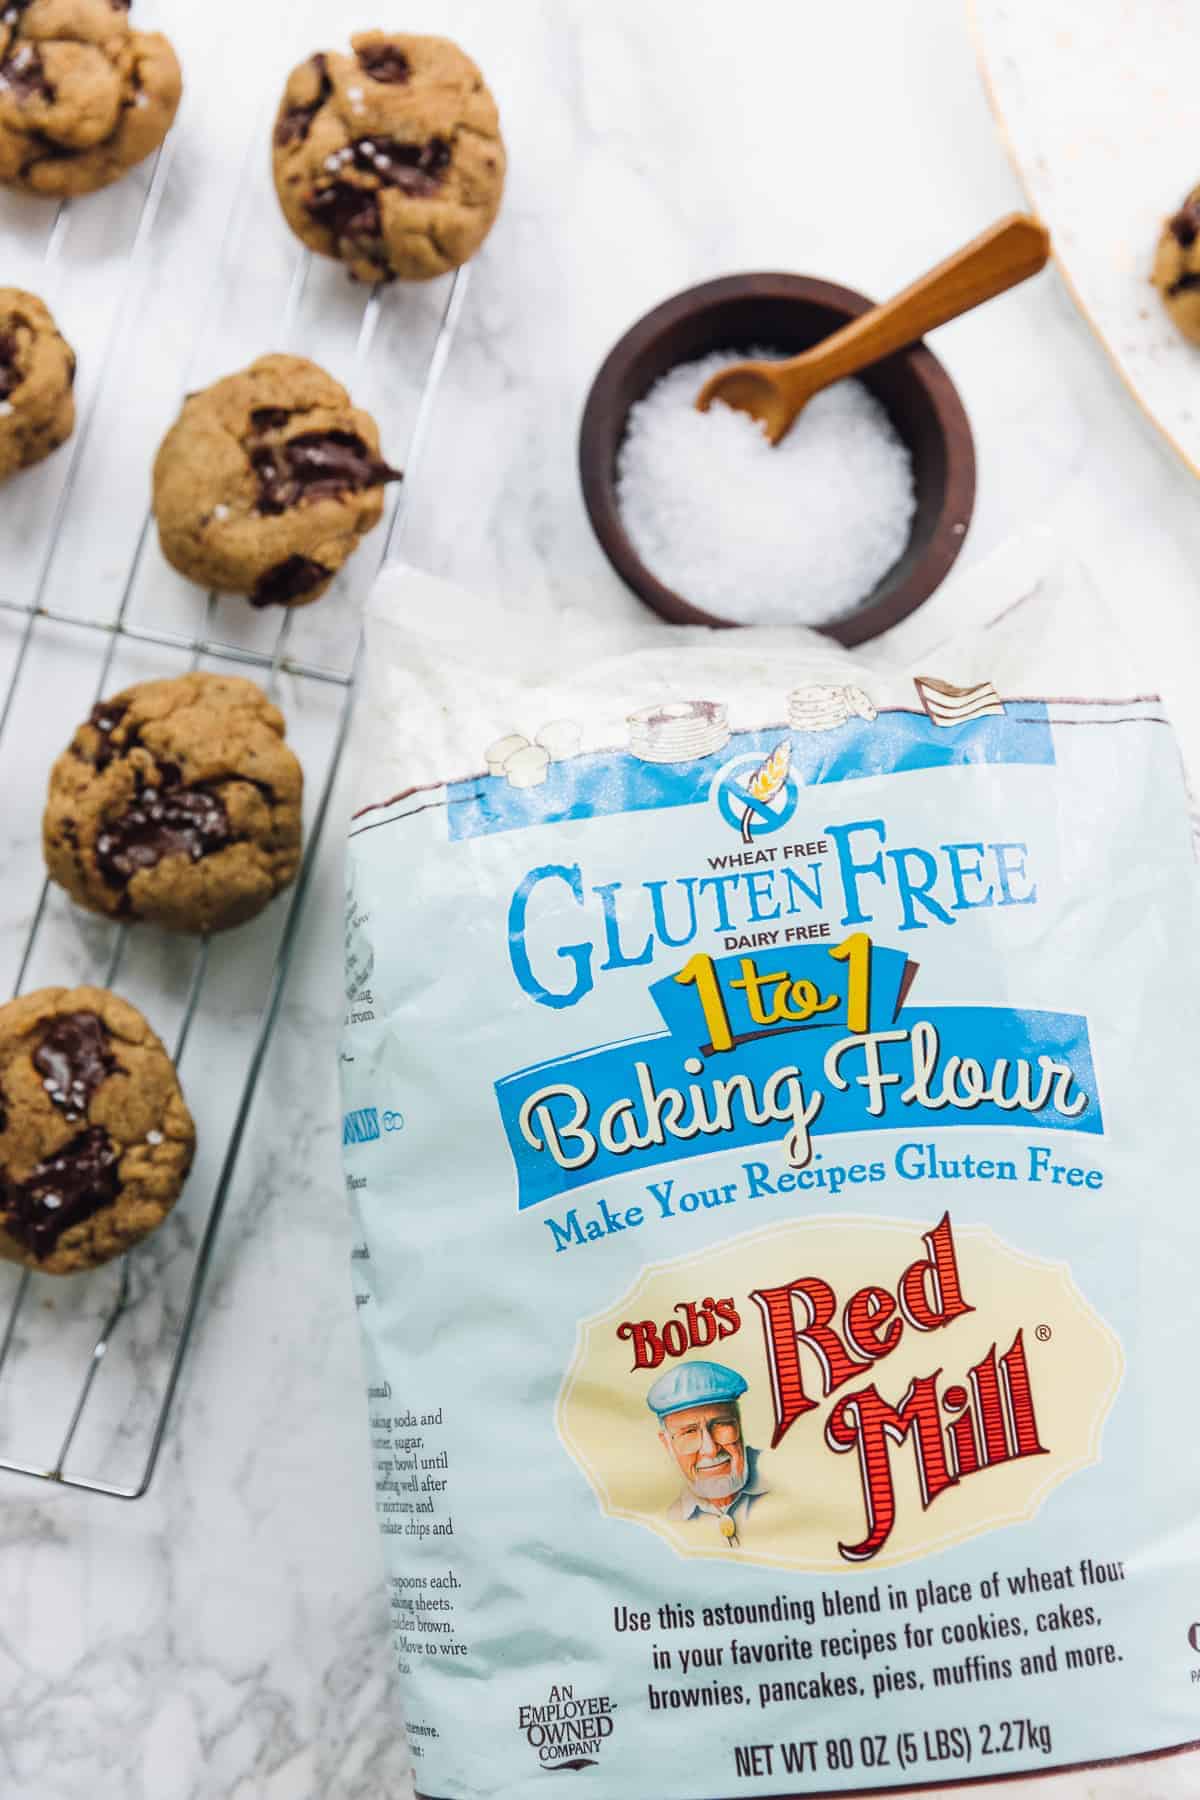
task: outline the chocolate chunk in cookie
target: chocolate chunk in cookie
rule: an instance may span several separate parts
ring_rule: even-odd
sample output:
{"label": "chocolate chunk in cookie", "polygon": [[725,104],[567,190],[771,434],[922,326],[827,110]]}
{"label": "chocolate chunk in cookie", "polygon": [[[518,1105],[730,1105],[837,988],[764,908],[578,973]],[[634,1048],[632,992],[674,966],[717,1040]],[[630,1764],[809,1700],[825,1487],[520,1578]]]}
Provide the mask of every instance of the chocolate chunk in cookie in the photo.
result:
{"label": "chocolate chunk in cookie", "polygon": [[309,220],[337,243],[344,260],[365,263],[371,272],[356,271],[362,279],[377,281],[385,278],[388,273],[382,238],[382,219],[378,194],[365,186],[358,186],[336,179],[313,190],[305,205]]}
{"label": "chocolate chunk in cookie", "polygon": [[310,131],[313,119],[332,93],[325,56],[319,53],[311,58],[306,68],[295,72],[293,82],[297,95],[302,90],[311,90],[311,97],[304,99],[297,98],[280,109],[275,126],[274,141],[277,147],[285,147],[290,144],[303,141]]}
{"label": "chocolate chunk in cookie", "polygon": [[166,857],[182,855],[195,863],[233,841],[229,817],[219,793],[183,785],[177,766],[165,765],[159,769],[160,785],[140,788],[132,802],[98,834],[96,841],[97,864],[113,888],[123,889],[137,872],[154,868]]}
{"label": "chocolate chunk in cookie", "polygon": [[73,386],[75,371],[75,355],[59,332],[52,316],[39,297],[16,288],[0,288],[0,480],[41,461],[70,437],[75,421]]}
{"label": "chocolate chunk in cookie", "polygon": [[43,824],[44,851],[50,875],[82,906],[111,917],[151,921],[184,932],[219,931],[253,917],[294,877],[300,854],[302,773],[285,741],[283,717],[255,684],[242,678],[196,673],[137,685],[97,706],[54,766]]}
{"label": "chocolate chunk in cookie", "polygon": [[23,1179],[0,1176],[0,1227],[42,1263],[55,1249],[64,1233],[115,1203],[119,1192],[118,1150],[108,1135],[101,1127],[90,1127],[38,1165]]}
{"label": "chocolate chunk in cookie", "polygon": [[360,280],[428,279],[460,265],[476,252],[495,220],[503,190],[506,161],[495,104],[476,66],[452,43],[442,38],[369,32],[352,37],[353,55],[327,51],[301,64],[290,76],[276,121],[273,153],[276,186],[287,221],[302,240],[319,253],[340,258]]}
{"label": "chocolate chunk in cookie", "polygon": [[302,555],[293,555],[267,569],[259,578],[249,598],[253,606],[261,608],[276,605],[288,606],[316,596],[318,590],[326,586],[332,572],[322,564]]}
{"label": "chocolate chunk in cookie", "polygon": [[[18,345],[15,332],[4,332],[0,337],[0,400],[7,400],[9,395],[23,381],[18,359]],[[16,294],[17,290],[7,290],[11,294]]]}
{"label": "chocolate chunk in cookie", "polygon": [[86,194],[112,183],[158,148],[174,120],[181,94],[181,75],[174,51],[165,37],[132,29],[127,0],[28,0],[27,4],[7,4],[0,13],[0,183],[37,193],[62,197]]}
{"label": "chocolate chunk in cookie", "polygon": [[376,82],[387,84],[403,84],[412,79],[412,66],[408,57],[395,41],[364,36],[357,40],[356,56],[359,64],[368,76]]}
{"label": "chocolate chunk in cookie", "polygon": [[100,769],[106,767],[114,752],[110,737],[128,710],[128,704],[120,699],[95,703],[88,721],[98,736],[95,752],[95,765]]}
{"label": "chocolate chunk in cookie", "polygon": [[383,512],[383,489],[401,475],[381,457],[378,430],[369,415],[353,406],[345,389],[317,365],[298,357],[272,355],[190,397],[159,450],[154,473],[154,506],[163,552],[174,567],[206,588],[245,594],[257,606],[302,604],[317,599]]}
{"label": "chocolate chunk in cookie", "polygon": [[1181,249],[1186,250],[1191,249],[1200,233],[1200,199],[1190,198],[1167,222],[1167,228]]}
{"label": "chocolate chunk in cookie", "polygon": [[111,1047],[111,1035],[103,1020],[93,1012],[59,1014],[47,1028],[33,1054],[34,1066],[42,1076],[44,1089],[54,1105],[71,1121],[85,1116],[92,1095],[117,1065]]}
{"label": "chocolate chunk in cookie", "polygon": [[196,1135],[170,1058],[142,1015],[126,1002],[103,989],[46,988],[0,1006],[0,1257],[55,1275],[95,1267],[131,1247],[159,1225],[175,1204],[191,1163]]}
{"label": "chocolate chunk in cookie", "polygon": [[47,77],[45,64],[39,48],[26,42],[18,42],[0,62],[0,89],[11,93],[20,102],[29,100],[35,96],[47,102],[54,102],[55,92]]}
{"label": "chocolate chunk in cookie", "polygon": [[342,430],[305,431],[272,443],[265,442],[251,450],[251,461],[259,481],[258,512],[265,514],[279,514],[304,502],[364,492],[398,478],[398,473],[372,452],[360,434]]}

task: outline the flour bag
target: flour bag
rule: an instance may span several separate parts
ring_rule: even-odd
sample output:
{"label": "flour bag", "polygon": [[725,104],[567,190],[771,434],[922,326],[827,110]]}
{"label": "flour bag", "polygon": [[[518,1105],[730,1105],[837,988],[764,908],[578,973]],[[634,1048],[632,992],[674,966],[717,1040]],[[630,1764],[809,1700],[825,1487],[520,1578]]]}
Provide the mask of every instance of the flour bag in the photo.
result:
{"label": "flour bag", "polygon": [[518,621],[418,574],[386,573],[372,603],[348,869],[343,1130],[380,1525],[417,1792],[444,1800],[715,1800],[715,1796],[925,1794],[1005,1781],[1004,1795],[1136,1800],[1200,1794],[1200,1439],[1194,1393],[1200,1267],[1197,888],[1180,757],[1169,723],[1079,576],[1054,574],[942,610],[942,641],[852,656],[813,636]]}

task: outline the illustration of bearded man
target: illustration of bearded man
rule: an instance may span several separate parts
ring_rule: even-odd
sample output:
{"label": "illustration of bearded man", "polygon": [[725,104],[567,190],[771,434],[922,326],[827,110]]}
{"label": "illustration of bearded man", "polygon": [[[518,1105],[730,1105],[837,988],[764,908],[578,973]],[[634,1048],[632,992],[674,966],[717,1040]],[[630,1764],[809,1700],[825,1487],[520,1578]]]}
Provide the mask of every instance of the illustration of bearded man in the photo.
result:
{"label": "illustration of bearded man", "polygon": [[669,1519],[695,1522],[700,1529],[716,1530],[730,1549],[738,1547],[748,1516],[768,1492],[759,1468],[760,1452],[745,1444],[739,1402],[748,1385],[744,1377],[726,1366],[700,1359],[679,1364],[658,1378],[646,1394],[647,1405],[658,1419],[660,1441],[685,1485],[666,1511]]}

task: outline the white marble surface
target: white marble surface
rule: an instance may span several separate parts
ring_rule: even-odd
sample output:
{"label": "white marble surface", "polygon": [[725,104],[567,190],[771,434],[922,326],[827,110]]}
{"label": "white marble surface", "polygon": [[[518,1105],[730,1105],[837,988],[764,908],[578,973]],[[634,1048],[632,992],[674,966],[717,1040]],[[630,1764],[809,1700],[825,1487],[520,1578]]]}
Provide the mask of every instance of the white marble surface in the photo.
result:
{"label": "white marble surface", "polygon": [[[1020,200],[982,97],[958,0],[872,0],[818,10],[771,0],[607,0],[413,0],[402,23],[452,33],[476,54],[496,86],[512,155],[505,214],[477,267],[427,457],[410,489],[409,557],[488,592],[522,630],[546,610],[632,607],[590,538],[573,465],[577,414],[594,367],[615,336],[646,306],[693,280],[750,267],[799,268],[884,294]],[[157,1478],[147,1498],[131,1506],[0,1477],[0,1795],[9,1800],[381,1800],[406,1792],[406,1760],[389,1666],[337,1146],[334,1047],[340,983],[339,850],[333,833],[321,858],[283,1019],[220,1244],[204,1318]],[[292,58],[380,15],[356,4],[138,0],[138,13],[179,36],[192,81],[144,300],[117,334],[124,363],[105,393],[75,518],[52,577],[63,604],[111,604],[143,503],[145,455],[174,406],[200,315],[203,373],[228,366],[235,349],[275,348],[293,249],[254,188],[231,271],[216,260],[242,155]],[[974,420],[980,497],[966,565],[1027,524],[1051,524],[1088,551],[1148,640],[1193,752],[1200,744],[1199,512],[1195,484],[1152,435],[1051,274],[938,336]],[[335,271],[316,273],[290,326],[294,344],[320,346],[402,435],[438,296],[389,294],[376,342],[355,366],[352,302]],[[26,735],[0,752],[0,950],[9,960],[32,896],[36,817],[57,673],[30,710]],[[123,210],[65,240],[54,292],[65,322],[100,349]],[[0,497],[4,590],[18,591],[54,488],[31,485]],[[217,1093],[230,1058],[217,1026],[189,1049],[184,1074],[197,1094]],[[225,968],[221,1029],[242,1043],[251,1020],[238,996],[260,940],[250,938]],[[0,209],[13,279],[33,280],[38,246],[27,208]],[[352,593],[303,626],[314,646],[336,654],[352,608]],[[188,606],[152,555],[142,570],[139,605]],[[58,941],[81,968],[94,947],[79,927]],[[301,729],[318,737],[326,722],[299,700]],[[212,271],[233,284],[213,313]],[[38,1389],[9,1404],[37,1411]]]}

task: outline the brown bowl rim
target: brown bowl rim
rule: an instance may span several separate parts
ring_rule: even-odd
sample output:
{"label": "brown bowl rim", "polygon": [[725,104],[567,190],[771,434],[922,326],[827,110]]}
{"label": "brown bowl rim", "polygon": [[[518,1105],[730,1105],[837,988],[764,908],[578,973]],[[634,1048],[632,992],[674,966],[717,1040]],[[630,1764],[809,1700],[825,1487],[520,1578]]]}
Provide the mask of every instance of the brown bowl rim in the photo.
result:
{"label": "brown bowl rim", "polygon": [[[630,364],[682,320],[712,304],[734,298],[816,301],[856,318],[877,303],[856,290],[819,278],[781,272],[760,272],[716,278],[681,291],[651,309],[618,339],[594,377],[582,415],[578,449],[579,471],[585,506],[595,535],[615,571],[639,598],[671,623],[738,629],[738,623],[707,613],[662,583],[639,558],[625,531],[619,513],[609,442],[617,391]],[[942,583],[962,549],[973,512],[976,489],[976,465],[973,438],[965,405],[946,369],[922,340],[895,356],[908,362],[928,397],[947,448],[947,481],[928,546],[901,581],[846,617],[814,628],[848,648],[879,636],[913,613]]]}

